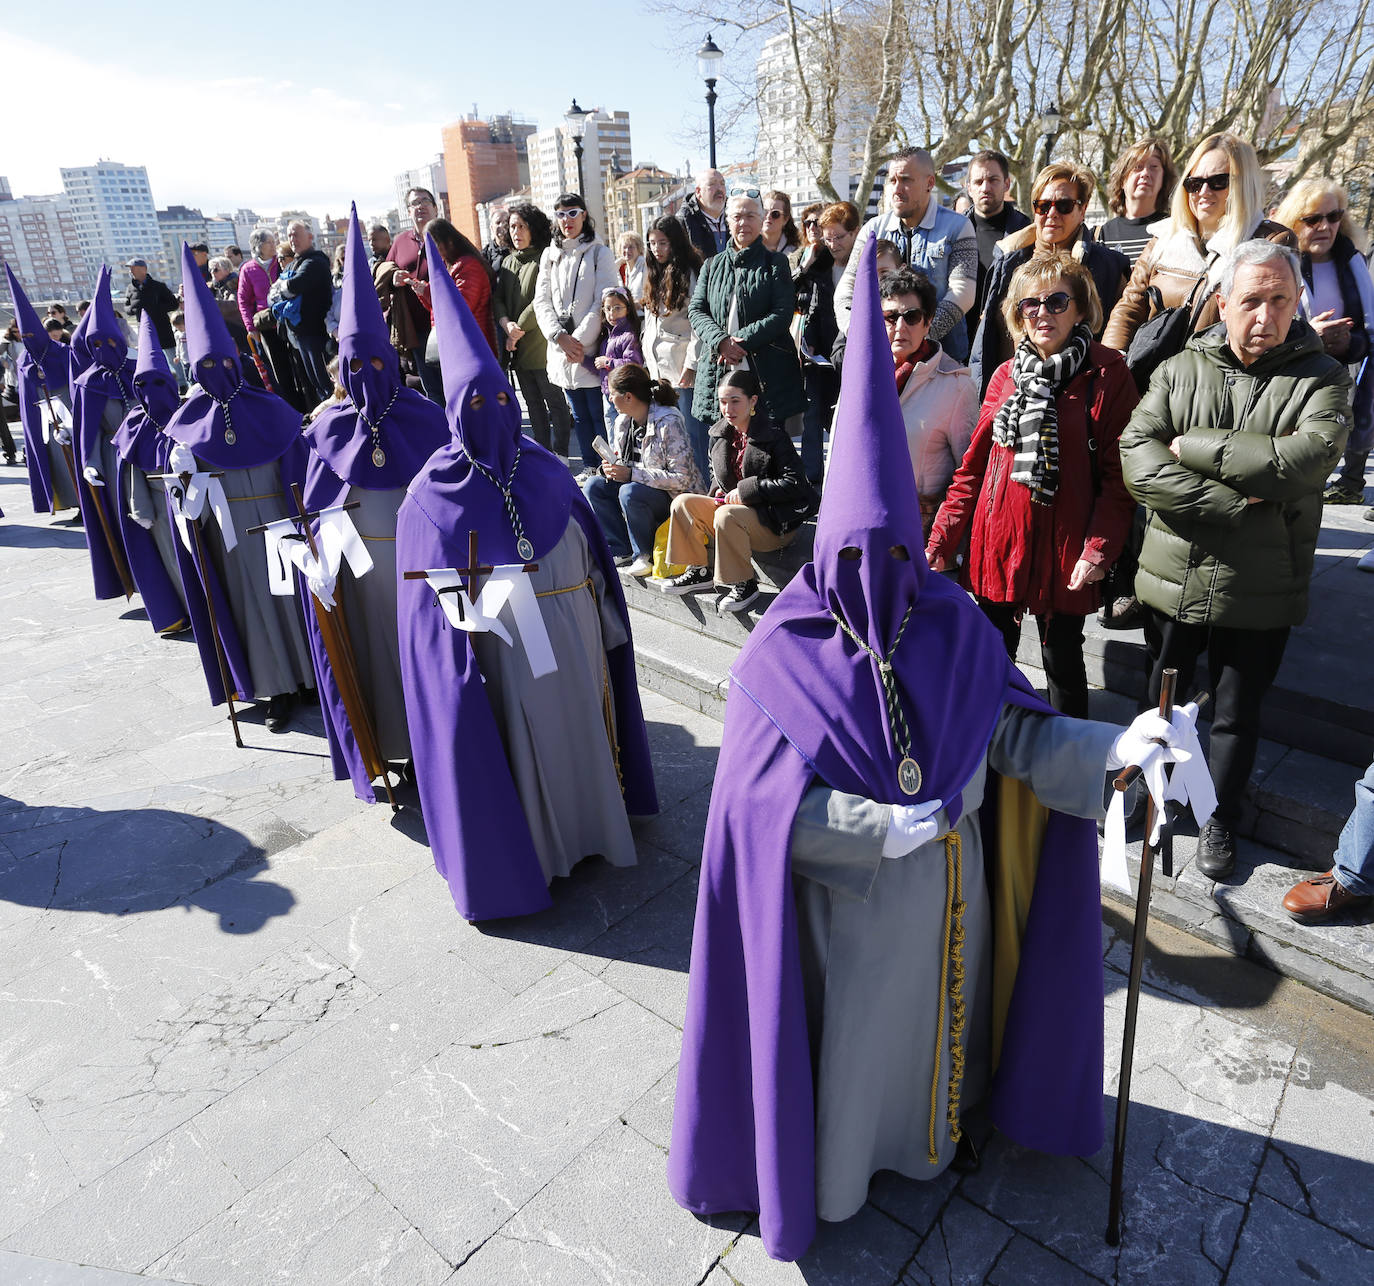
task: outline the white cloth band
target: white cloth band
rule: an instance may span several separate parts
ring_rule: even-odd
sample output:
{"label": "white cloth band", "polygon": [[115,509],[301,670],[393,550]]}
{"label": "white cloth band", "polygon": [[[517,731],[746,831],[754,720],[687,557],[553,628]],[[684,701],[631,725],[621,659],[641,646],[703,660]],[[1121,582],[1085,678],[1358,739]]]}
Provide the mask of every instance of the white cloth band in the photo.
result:
{"label": "white cloth band", "polygon": [[537,678],[556,671],[557,665],[532,583],[521,564],[496,566],[482,585],[475,604],[461,587],[461,576],[456,569],[428,569],[425,575],[451,625],[469,632],[489,631],[508,645],[514,645],[510,633],[498,618],[503,608],[509,606],[514,624],[524,646],[533,676]]}
{"label": "white cloth band", "polygon": [[50,407],[51,416],[41,416],[43,441],[47,443],[55,440],[61,443],[69,443],[71,439],[70,432],[72,425],[71,413],[61,399],[50,399],[46,405]]}
{"label": "white cloth band", "polygon": [[[1199,828],[1209,819],[1216,807],[1215,789],[1196,731],[1198,706],[1190,704],[1176,708],[1173,723],[1175,739],[1171,746],[1153,744],[1141,758],[1142,779],[1155,805],[1154,827],[1147,839],[1149,846],[1157,845],[1161,836],[1166,800],[1189,804]],[[1125,791],[1114,791],[1107,815],[1101,866],[1101,882],[1131,896],[1126,856],[1125,819]],[[1174,764],[1173,774],[1166,776],[1165,766]]]}
{"label": "white cloth band", "polygon": [[264,532],[269,588],[274,595],[289,596],[295,593],[291,566],[300,570],[311,592],[328,611],[335,605],[333,594],[341,564],[346,560],[356,579],[373,569],[373,562],[347,512],[340,506],[320,511],[316,541],[319,557],[312,556],[307,541],[299,538],[298,519],[284,519],[269,525]]}
{"label": "white cloth band", "polygon": [[[200,472],[191,472],[184,482],[179,478],[165,480],[167,493],[171,501],[182,543],[189,551],[193,551],[193,543],[187,526],[187,522],[200,519],[207,505],[220,528],[225,549],[230,552],[237,546],[237,537],[227,499],[220,480]],[[176,471],[169,465],[169,472]]]}

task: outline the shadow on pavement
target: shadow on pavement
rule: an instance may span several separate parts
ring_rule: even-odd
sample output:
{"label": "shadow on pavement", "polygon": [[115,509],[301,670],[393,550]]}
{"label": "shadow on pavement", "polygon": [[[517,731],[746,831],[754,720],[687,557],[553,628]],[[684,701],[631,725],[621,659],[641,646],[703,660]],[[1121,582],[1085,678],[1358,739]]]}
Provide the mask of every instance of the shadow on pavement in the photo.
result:
{"label": "shadow on pavement", "polygon": [[35,526],[7,520],[0,522],[0,547],[26,548],[33,549],[51,547],[84,549],[86,545],[84,533],[80,527],[60,526]]}
{"label": "shadow on pavement", "polygon": [[[0,840],[12,856],[0,857],[0,900],[44,909],[121,916],[162,909],[181,903],[217,914],[221,932],[250,935],[275,917],[288,914],[296,900],[288,888],[255,876],[268,865],[263,850],[241,833],[201,816],[152,808],[110,810],[29,805],[0,794]],[[254,873],[243,879],[228,879],[246,872]]]}

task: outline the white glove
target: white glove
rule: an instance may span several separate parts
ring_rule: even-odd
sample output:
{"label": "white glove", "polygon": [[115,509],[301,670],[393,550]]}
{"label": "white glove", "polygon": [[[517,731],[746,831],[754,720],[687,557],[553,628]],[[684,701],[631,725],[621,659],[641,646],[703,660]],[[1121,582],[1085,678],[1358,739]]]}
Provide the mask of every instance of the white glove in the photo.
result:
{"label": "white glove", "polygon": [[168,461],[167,472],[176,474],[189,473],[193,474],[199,471],[193,452],[184,444],[178,442],[171,449]]}
{"label": "white glove", "polygon": [[1148,758],[1160,754],[1164,763],[1182,763],[1193,757],[1184,746],[1195,730],[1197,709],[1191,705],[1175,708],[1171,722],[1154,711],[1143,712],[1115,739],[1108,753],[1107,768],[1112,771],[1131,765],[1144,766]]}
{"label": "white glove", "polygon": [[135,523],[146,531],[150,531],[154,525],[154,520],[151,518],[145,518],[132,514],[130,516]]}
{"label": "white glove", "polygon": [[939,799],[909,806],[896,805],[892,806],[887,836],[882,849],[882,857],[892,859],[903,857],[936,837],[940,829],[935,815],[943,806],[943,801]]}
{"label": "white glove", "polygon": [[83,478],[93,487],[104,487],[104,482],[100,474],[94,466],[88,465],[83,468]]}
{"label": "white glove", "polygon": [[70,445],[72,440],[70,429],[64,425],[59,424],[54,427],[53,434],[57,442],[61,445]]}

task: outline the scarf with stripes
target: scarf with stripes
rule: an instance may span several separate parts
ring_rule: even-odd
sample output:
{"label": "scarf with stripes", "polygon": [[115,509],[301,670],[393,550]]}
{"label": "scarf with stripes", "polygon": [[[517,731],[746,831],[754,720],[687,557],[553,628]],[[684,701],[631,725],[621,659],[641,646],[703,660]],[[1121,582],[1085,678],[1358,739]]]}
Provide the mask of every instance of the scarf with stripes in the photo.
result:
{"label": "scarf with stripes", "polygon": [[1012,360],[1013,392],[998,411],[993,424],[993,442],[1014,452],[1012,480],[1030,488],[1034,502],[1052,504],[1059,482],[1059,459],[1057,397],[1083,366],[1093,337],[1086,325],[1078,323],[1061,351],[1044,360],[1027,338],[1021,341]]}

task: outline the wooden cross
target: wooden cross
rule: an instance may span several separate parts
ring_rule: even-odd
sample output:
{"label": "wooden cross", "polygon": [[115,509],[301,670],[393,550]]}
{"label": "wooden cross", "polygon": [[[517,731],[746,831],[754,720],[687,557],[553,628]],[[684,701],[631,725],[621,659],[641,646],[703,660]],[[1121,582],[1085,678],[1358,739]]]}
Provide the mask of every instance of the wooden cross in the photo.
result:
{"label": "wooden cross", "polygon": [[[493,574],[495,567],[481,565],[478,554],[478,533],[474,530],[470,530],[468,548],[468,565],[453,568],[459,575],[467,578],[466,592],[470,601],[475,602],[478,596],[481,577]],[[423,569],[403,572],[403,579],[425,579],[426,573]],[[523,564],[522,570],[527,574],[531,574],[539,569],[537,561]],[[449,590],[437,590],[435,594],[453,591]],[[460,616],[462,612],[460,599]]]}

